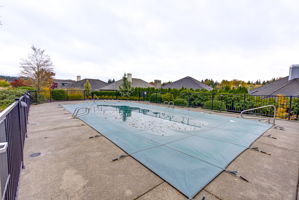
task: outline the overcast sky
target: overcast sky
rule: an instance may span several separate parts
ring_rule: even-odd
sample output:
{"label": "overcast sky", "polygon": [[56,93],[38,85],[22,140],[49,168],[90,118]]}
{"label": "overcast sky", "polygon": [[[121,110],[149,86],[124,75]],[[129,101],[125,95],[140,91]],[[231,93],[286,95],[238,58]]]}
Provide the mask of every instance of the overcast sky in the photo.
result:
{"label": "overcast sky", "polygon": [[75,79],[75,75],[80,75],[84,78],[98,78],[106,81],[110,78],[120,79],[125,72],[131,72],[133,76],[149,81],[159,78],[163,81],[176,80],[188,75],[198,79],[212,78],[218,80],[226,79],[261,80],[288,75],[289,65],[299,63],[299,0],[133,0],[129,1],[123,0],[0,0],[0,20],[2,24],[0,28],[0,74],[9,75],[19,75],[20,70],[19,63],[21,58],[26,58],[30,51],[30,47],[34,45],[45,50],[52,60],[57,78]]}

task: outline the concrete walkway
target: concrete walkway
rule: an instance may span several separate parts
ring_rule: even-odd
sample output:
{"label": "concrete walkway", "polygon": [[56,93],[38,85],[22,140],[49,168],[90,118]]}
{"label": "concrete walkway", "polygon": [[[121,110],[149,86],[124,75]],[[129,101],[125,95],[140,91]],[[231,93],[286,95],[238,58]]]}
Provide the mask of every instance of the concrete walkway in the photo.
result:
{"label": "concrete walkway", "polygon": [[[27,138],[25,144],[25,151],[24,155],[26,168],[22,170],[19,191],[19,199],[24,200],[77,200],[115,200],[129,199],[148,200],[185,200],[186,197],[130,156],[113,163],[111,160],[124,153],[116,146],[104,137],[91,137],[99,134],[80,120],[71,118],[71,114],[64,110],[59,104],[78,103],[80,102],[54,102],[31,106]],[[299,165],[299,123],[279,120],[277,122],[278,128],[273,128],[268,131],[252,145],[270,154],[268,155],[252,150],[248,150],[241,154],[227,169],[232,170],[238,170],[240,175],[246,178],[249,182],[243,180],[227,173],[222,173],[201,191],[194,199],[200,200],[204,197],[208,200],[233,200],[248,199],[295,200],[298,181]],[[32,153],[42,153],[37,157],[29,157]],[[277,139],[265,136],[270,134]]]}

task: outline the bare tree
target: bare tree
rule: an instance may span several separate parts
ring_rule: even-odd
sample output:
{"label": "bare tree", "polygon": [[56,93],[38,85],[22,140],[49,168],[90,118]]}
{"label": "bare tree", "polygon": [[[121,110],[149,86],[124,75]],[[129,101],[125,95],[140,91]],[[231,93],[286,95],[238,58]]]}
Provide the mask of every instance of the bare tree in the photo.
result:
{"label": "bare tree", "polygon": [[22,70],[21,75],[29,78],[32,79],[33,85],[37,90],[41,90],[42,87],[50,87],[53,81],[53,77],[55,74],[53,70],[53,65],[50,58],[46,53],[45,55],[45,50],[43,50],[34,46],[31,47],[31,48],[33,52],[29,55],[27,59],[22,59],[20,63],[20,66]]}

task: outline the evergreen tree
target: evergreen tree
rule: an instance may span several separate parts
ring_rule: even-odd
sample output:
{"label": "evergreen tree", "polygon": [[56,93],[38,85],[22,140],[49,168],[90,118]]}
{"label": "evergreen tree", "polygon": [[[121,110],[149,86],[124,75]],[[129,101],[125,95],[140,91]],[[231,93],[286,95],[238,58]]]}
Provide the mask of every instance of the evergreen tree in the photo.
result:
{"label": "evergreen tree", "polygon": [[91,85],[89,81],[90,80],[86,80],[85,85],[84,83],[84,88],[86,96],[90,96],[91,94]]}
{"label": "evergreen tree", "polygon": [[128,81],[127,74],[124,74],[123,78],[122,79],[122,83],[119,87],[119,91],[122,96],[126,97],[130,97],[133,91],[133,89],[131,85],[131,82]]}

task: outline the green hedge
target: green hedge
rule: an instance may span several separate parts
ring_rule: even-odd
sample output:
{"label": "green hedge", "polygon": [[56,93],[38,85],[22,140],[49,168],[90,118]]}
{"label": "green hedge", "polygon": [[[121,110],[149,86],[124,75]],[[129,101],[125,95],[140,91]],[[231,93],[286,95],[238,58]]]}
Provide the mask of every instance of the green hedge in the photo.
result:
{"label": "green hedge", "polygon": [[150,95],[150,102],[157,103],[161,103],[162,101],[162,99],[161,94],[157,93],[154,93]]}
{"label": "green hedge", "polygon": [[188,106],[188,104],[187,100],[186,100],[182,98],[177,98],[176,100],[175,98],[174,105],[181,106]]}
{"label": "green hedge", "polygon": [[0,87],[9,87],[10,85],[11,84],[7,81],[5,80],[1,80],[0,78]]}
{"label": "green hedge", "polygon": [[161,95],[162,99],[162,102],[168,101],[167,102],[175,100],[174,99],[173,94],[169,93],[166,93]]}
{"label": "green hedge", "polygon": [[55,89],[53,90],[52,91],[52,99],[57,100],[66,100],[67,98],[67,94],[65,90],[59,89]]}
{"label": "green hedge", "polygon": [[210,100],[209,100],[205,102],[203,106],[203,108],[207,109],[220,110],[222,111],[226,110],[226,107],[224,102],[215,100],[214,101]]}
{"label": "green hedge", "polygon": [[21,97],[26,91],[27,90],[17,89],[9,89],[5,90],[0,90],[0,111],[5,109],[7,107],[12,103],[16,100],[14,99]]}
{"label": "green hedge", "polygon": [[118,92],[116,91],[92,91],[91,93],[92,95],[101,96],[119,96]]}

